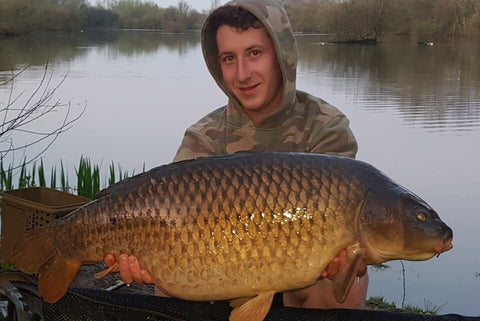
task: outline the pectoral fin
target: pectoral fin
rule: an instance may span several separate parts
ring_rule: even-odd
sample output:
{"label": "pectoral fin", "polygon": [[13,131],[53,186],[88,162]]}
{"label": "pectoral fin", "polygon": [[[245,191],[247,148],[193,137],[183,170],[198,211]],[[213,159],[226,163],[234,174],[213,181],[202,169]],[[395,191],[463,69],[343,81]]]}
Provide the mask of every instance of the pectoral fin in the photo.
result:
{"label": "pectoral fin", "polygon": [[347,265],[336,274],[333,280],[333,291],[335,299],[340,303],[344,302],[356,277],[361,264],[364,252],[358,243],[355,243],[347,248]]}
{"label": "pectoral fin", "polygon": [[[228,320],[233,321],[241,321],[245,320],[256,321],[260,321],[264,320],[270,309],[273,299],[275,292],[273,291],[266,291],[268,292],[263,292],[252,298],[241,305],[233,309]],[[241,301],[236,301],[235,303],[239,303]]]}

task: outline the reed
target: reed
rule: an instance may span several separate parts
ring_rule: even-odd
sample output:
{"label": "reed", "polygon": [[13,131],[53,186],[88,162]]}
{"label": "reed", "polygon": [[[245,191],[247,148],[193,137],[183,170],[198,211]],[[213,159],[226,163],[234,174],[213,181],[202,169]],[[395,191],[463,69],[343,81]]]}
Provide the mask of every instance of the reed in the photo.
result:
{"label": "reed", "polygon": [[42,160],[41,158],[39,167],[38,169],[39,185],[42,186],[46,186],[45,174],[44,169],[43,158]]}
{"label": "reed", "polygon": [[5,190],[9,190],[13,189],[13,171],[12,164],[10,164],[7,170],[4,169],[3,158],[0,162],[0,171],[1,169],[0,178],[0,186],[2,191]]}
{"label": "reed", "polygon": [[54,167],[51,169],[50,180],[50,187],[54,189],[58,188],[57,187],[56,182],[56,167]]}
{"label": "reed", "polygon": [[[74,168],[76,176],[76,186],[70,186],[69,182],[68,173],[62,161],[60,161],[60,170],[57,174],[57,169],[54,165],[50,170],[50,179],[48,187],[72,193],[92,199],[94,199],[96,194],[103,188],[134,175],[135,172],[124,171],[120,165],[115,166],[113,160],[109,167],[109,177],[105,176],[104,180],[101,179],[101,166],[93,163],[86,157],[82,156],[80,160],[77,168]],[[19,169],[14,170],[12,163],[6,168],[2,160],[0,160],[0,191],[38,186],[47,187],[47,179],[45,174],[46,170],[42,158],[39,163],[38,168],[36,162],[28,163],[25,158]],[[60,177],[60,185],[57,184],[57,176]],[[142,169],[145,171],[145,164]]]}
{"label": "reed", "polygon": [[109,172],[110,174],[109,179],[108,183],[109,181],[109,186],[114,184],[116,180],[115,179],[115,167],[113,161],[112,161],[111,165],[109,167]]}
{"label": "reed", "polygon": [[65,171],[64,168],[62,160],[61,162],[61,173],[60,171],[61,179],[61,190],[65,192],[69,192],[69,189],[68,176]]}

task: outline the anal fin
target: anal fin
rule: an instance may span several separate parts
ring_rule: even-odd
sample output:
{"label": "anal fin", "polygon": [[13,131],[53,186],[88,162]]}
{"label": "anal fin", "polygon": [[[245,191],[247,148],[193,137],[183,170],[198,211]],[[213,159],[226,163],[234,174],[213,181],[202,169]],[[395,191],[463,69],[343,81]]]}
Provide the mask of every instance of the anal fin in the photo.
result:
{"label": "anal fin", "polygon": [[245,297],[241,298],[235,299],[230,302],[230,306],[233,308],[237,308],[239,307],[248,301],[252,299],[252,297]]}
{"label": "anal fin", "polygon": [[361,264],[364,252],[358,243],[355,243],[347,248],[347,265],[338,272],[335,276],[333,280],[333,293],[336,301],[340,303],[344,302],[356,277]]}
{"label": "anal fin", "polygon": [[82,264],[81,262],[70,260],[64,260],[57,256],[39,271],[39,290],[45,300],[50,303],[54,303],[64,296],[73,280],[74,280]]}
{"label": "anal fin", "polygon": [[[260,321],[264,320],[270,309],[274,297],[275,291],[267,291],[261,293],[247,301],[241,305],[233,309],[228,320],[233,321],[241,321],[245,320],[254,321]],[[240,301],[235,302],[239,303]]]}

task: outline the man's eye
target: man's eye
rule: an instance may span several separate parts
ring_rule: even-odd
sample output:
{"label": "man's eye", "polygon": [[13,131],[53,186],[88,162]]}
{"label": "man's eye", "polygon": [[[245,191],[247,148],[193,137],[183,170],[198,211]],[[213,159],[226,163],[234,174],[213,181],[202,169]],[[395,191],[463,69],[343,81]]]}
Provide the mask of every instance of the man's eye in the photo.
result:
{"label": "man's eye", "polygon": [[253,50],[249,53],[253,56],[258,56],[260,53],[260,51],[258,50]]}

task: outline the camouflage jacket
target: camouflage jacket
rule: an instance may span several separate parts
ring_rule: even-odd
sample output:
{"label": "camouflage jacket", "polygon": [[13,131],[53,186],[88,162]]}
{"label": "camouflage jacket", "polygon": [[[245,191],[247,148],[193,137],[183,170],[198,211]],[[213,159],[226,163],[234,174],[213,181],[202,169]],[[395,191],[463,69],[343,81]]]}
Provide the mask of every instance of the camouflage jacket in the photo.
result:
{"label": "camouflage jacket", "polygon": [[227,154],[248,150],[263,151],[301,152],[331,154],[355,158],[357,143],[349,126],[349,121],[343,113],[323,100],[296,89],[297,45],[287,16],[282,4],[275,0],[245,0],[243,1],[232,1],[226,4],[242,6],[256,16],[265,26],[277,49],[277,56],[283,76],[283,101],[281,107],[255,127],[243,111],[239,102],[223,82],[222,73],[217,59],[215,31],[211,30],[208,17],[202,29],[202,50],[208,69],[219,86],[228,97],[228,104],[211,112],[187,129],[184,137],[175,157],[175,161],[210,155]]}

